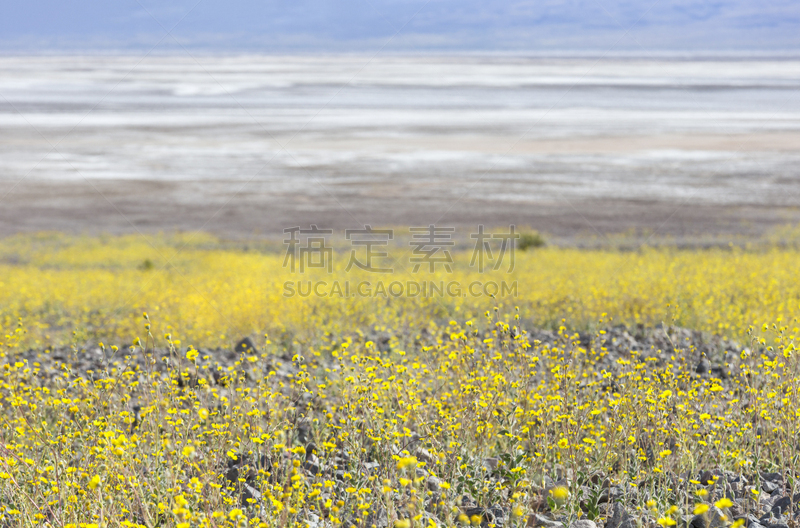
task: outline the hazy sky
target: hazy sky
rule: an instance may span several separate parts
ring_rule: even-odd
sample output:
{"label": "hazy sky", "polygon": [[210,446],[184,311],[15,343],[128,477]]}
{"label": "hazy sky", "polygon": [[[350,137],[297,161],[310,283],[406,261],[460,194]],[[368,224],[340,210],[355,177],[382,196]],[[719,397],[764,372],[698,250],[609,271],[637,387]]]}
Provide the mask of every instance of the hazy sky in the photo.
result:
{"label": "hazy sky", "polygon": [[626,52],[661,50],[723,50],[800,51],[800,3],[796,0],[655,0],[534,0],[346,0],[332,1],[310,0],[5,0],[0,3],[0,52],[17,52],[60,49],[128,50],[153,48],[167,51],[183,45],[194,49],[268,51],[340,51],[513,50],[520,51],[587,50]]}

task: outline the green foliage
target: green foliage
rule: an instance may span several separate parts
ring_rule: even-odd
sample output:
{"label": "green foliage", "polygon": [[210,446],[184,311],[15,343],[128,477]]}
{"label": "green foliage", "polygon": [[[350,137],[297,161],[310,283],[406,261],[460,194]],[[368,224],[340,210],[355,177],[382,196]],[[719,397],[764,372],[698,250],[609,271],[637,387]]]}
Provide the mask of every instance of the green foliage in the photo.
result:
{"label": "green foliage", "polygon": [[546,245],[545,241],[541,234],[535,231],[523,233],[518,241],[517,246],[521,251],[526,251],[529,249],[542,247]]}

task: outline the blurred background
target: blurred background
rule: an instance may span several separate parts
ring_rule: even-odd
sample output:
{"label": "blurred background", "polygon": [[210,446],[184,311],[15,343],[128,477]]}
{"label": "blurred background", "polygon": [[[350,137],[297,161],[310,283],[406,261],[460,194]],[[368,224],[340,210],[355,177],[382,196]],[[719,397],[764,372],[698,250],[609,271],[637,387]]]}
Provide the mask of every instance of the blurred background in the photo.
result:
{"label": "blurred background", "polygon": [[452,0],[406,1],[368,0],[351,2],[91,1],[47,1],[5,3],[0,9],[0,235],[47,230],[87,233],[205,231],[231,238],[282,237],[284,227],[313,224],[334,229],[380,226],[450,225],[462,227],[515,224],[546,233],[551,242],[567,244],[604,242],[620,235],[651,243],[665,240],[692,245],[755,239],[800,221],[800,5],[795,2],[691,1],[456,2]]}

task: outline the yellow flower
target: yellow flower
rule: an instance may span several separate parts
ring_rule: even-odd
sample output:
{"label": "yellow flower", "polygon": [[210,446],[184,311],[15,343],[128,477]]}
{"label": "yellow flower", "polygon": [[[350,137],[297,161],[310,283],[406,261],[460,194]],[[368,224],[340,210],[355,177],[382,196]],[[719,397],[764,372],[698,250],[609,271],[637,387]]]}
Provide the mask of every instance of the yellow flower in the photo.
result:
{"label": "yellow flower", "polygon": [[733,506],[733,502],[729,499],[725,497],[715,502],[715,506],[720,509],[728,508],[732,506]]}
{"label": "yellow flower", "polygon": [[417,459],[412,456],[400,458],[397,463],[397,468],[402,470],[408,467],[417,465]]}
{"label": "yellow flower", "polygon": [[693,513],[696,515],[701,515],[706,513],[709,509],[709,508],[708,504],[702,503],[698,503],[697,505],[696,503]]}
{"label": "yellow flower", "polygon": [[101,481],[99,475],[96,475],[92,477],[87,486],[92,491],[96,489],[100,485]]}
{"label": "yellow flower", "polygon": [[562,502],[568,498],[569,492],[567,488],[562,486],[558,486],[550,490],[550,493],[554,499],[558,502]]}
{"label": "yellow flower", "polygon": [[394,528],[409,528],[411,527],[411,523],[409,519],[404,519],[400,520],[396,520],[394,524]]}

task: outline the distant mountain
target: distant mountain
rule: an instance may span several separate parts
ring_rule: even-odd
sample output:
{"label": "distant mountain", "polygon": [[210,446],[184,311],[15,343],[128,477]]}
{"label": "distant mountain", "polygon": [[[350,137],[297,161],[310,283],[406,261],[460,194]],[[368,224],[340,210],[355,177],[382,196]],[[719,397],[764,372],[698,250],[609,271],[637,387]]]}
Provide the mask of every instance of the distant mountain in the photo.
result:
{"label": "distant mountain", "polygon": [[0,52],[19,52],[43,50],[120,50],[149,49],[157,44],[162,51],[183,47],[209,50],[294,51],[512,51],[593,50],[604,52],[630,52],[664,50],[800,50],[800,2],[789,0],[762,2],[754,0],[538,0],[497,1],[493,0],[344,0],[340,1],[296,0],[7,0],[0,5]]}

